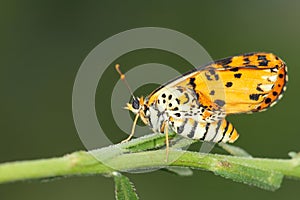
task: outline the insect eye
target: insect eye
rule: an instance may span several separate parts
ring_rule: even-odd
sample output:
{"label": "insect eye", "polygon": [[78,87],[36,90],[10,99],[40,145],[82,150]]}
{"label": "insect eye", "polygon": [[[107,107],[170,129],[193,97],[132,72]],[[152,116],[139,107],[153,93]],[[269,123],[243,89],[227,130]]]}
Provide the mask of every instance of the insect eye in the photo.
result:
{"label": "insect eye", "polygon": [[139,101],[138,99],[133,99],[132,106],[134,109],[139,109],[140,106]]}

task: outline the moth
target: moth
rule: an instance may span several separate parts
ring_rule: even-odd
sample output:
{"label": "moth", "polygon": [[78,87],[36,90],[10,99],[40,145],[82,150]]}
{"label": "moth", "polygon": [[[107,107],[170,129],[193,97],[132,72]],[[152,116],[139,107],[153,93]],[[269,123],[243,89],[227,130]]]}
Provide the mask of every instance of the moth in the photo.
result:
{"label": "moth", "polygon": [[[272,106],[282,97],[283,93],[286,89],[286,84],[288,80],[287,71],[287,67],[284,61],[272,53],[256,52],[229,57],[215,61],[206,65],[192,70],[162,85],[146,97],[133,97],[132,102],[127,104],[126,108],[136,115],[133,124],[131,133],[125,141],[129,141],[134,134],[134,129],[139,118],[155,132],[162,133],[166,135],[166,143],[167,153],[169,146],[168,131],[170,130],[184,137],[196,140],[206,141],[214,143],[233,143],[240,136],[232,124],[225,119],[226,115],[242,113],[250,113],[263,111]],[[116,65],[116,69],[129,88],[128,84],[125,79],[125,75],[119,70],[119,65]]]}

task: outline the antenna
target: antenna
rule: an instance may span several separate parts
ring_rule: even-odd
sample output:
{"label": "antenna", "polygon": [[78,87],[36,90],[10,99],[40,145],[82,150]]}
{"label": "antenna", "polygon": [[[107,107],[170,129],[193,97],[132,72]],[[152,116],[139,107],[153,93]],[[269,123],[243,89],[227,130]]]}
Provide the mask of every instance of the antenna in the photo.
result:
{"label": "antenna", "polygon": [[120,65],[118,64],[116,64],[115,67],[116,71],[120,74],[120,79],[124,82],[126,86],[133,98],[134,99],[135,99],[135,95],[134,97],[132,90],[129,85],[126,79],[125,78],[125,74],[122,73],[120,69]]}

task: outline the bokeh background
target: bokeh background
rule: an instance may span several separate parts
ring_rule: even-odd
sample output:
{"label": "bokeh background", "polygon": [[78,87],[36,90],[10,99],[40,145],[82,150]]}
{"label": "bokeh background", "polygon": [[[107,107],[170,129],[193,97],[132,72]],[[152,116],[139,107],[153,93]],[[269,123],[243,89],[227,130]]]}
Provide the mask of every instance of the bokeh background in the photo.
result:
{"label": "bokeh background", "polygon": [[[147,2],[143,1],[55,1],[51,0],[37,1],[0,1],[0,70],[0,89],[1,93],[0,104],[0,162],[44,158],[63,155],[70,152],[85,149],[78,136],[73,122],[71,102],[73,82],[80,65],[89,52],[102,41],[111,36],[125,30],[139,27],[152,26],[170,28],[188,35],[203,45],[214,59],[247,52],[260,51],[274,52],[286,62],[289,68],[289,80],[288,89],[283,99],[274,107],[266,112],[249,115],[238,115],[228,117],[242,135],[236,143],[255,156],[277,158],[288,158],[288,152],[300,150],[298,127],[300,73],[299,62],[300,38],[300,1],[261,1],[257,0],[247,1],[234,0],[222,1],[156,1]],[[215,199],[220,198],[241,199],[299,199],[300,181],[285,179],[280,189],[274,193],[227,180],[204,171],[195,171],[192,177],[181,177],[159,171],[146,174],[128,174],[135,185],[141,199]],[[29,199],[59,200],[66,199],[78,200],[85,199],[114,199],[114,185],[111,179],[100,176],[76,177],[42,182],[38,181],[22,182],[0,185],[0,200]],[[113,69],[106,71],[96,97],[98,114],[106,117],[106,121],[101,121],[112,134],[112,140],[117,142],[125,137],[115,125],[109,109],[111,90],[119,77]],[[130,53],[119,58],[118,62],[122,63],[125,72],[135,65],[152,62],[163,63],[183,71],[188,64],[176,56],[166,52],[155,50],[144,50]],[[145,94],[150,91],[138,91]]]}

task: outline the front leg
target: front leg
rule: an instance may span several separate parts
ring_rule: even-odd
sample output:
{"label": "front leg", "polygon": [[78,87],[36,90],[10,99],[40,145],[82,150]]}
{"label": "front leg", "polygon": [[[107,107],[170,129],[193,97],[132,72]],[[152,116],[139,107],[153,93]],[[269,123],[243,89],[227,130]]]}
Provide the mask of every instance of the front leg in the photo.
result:
{"label": "front leg", "polygon": [[166,162],[168,162],[169,148],[169,137],[168,133],[169,129],[169,126],[167,121],[165,121],[164,124],[164,131],[165,135],[166,149]]}

